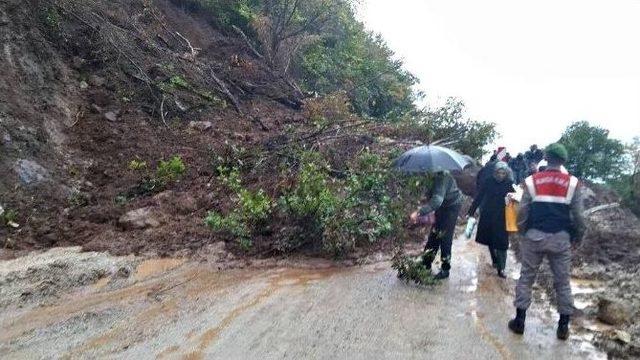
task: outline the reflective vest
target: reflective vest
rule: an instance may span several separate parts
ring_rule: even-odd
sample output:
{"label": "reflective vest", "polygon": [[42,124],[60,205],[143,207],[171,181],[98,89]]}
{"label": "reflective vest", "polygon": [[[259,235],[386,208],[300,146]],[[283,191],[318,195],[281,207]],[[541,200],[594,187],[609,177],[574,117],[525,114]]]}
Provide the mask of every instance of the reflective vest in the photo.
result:
{"label": "reflective vest", "polygon": [[566,173],[556,170],[549,170],[534,174],[526,179],[525,183],[532,200],[528,218],[528,229],[536,229],[548,233],[556,233],[564,230],[571,233],[573,229],[570,212],[570,205],[575,195],[579,182],[577,178]]}

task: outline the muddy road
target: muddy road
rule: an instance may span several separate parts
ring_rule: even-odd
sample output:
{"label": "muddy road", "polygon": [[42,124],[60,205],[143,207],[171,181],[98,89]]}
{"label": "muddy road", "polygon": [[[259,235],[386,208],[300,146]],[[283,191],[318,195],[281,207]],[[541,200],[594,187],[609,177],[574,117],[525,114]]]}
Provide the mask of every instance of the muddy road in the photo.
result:
{"label": "muddy road", "polygon": [[0,316],[0,353],[4,359],[51,358],[82,358],[283,359],[350,359],[421,358],[530,359],[607,358],[590,345],[588,334],[575,333],[569,342],[555,340],[555,313],[542,301],[537,301],[529,314],[526,333],[522,338],[509,333],[505,323],[512,316],[513,278],[517,273],[517,264],[510,263],[511,279],[498,279],[488,264],[485,248],[460,238],[454,244],[455,267],[450,279],[433,288],[417,288],[398,281],[388,262],[349,268],[296,269],[286,268],[218,271],[205,264],[184,263],[178,260],[153,260],[142,263],[124,287],[107,278],[60,298],[50,305],[10,309]]}

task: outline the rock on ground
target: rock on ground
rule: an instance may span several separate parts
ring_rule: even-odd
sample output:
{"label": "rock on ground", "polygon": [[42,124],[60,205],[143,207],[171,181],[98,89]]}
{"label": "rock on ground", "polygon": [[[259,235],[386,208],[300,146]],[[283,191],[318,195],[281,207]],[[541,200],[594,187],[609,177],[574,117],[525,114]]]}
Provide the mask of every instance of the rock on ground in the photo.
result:
{"label": "rock on ground", "polygon": [[630,306],[624,302],[616,299],[606,298],[601,298],[598,307],[598,319],[603,322],[607,324],[614,325],[619,325],[623,324],[631,319],[632,314]]}
{"label": "rock on ground", "polygon": [[206,131],[212,128],[213,127],[213,123],[209,121],[191,121],[188,126],[191,129],[202,131]]}
{"label": "rock on ground", "polygon": [[145,207],[128,212],[119,218],[118,222],[120,226],[127,230],[138,229],[143,229],[151,227],[156,227],[160,226],[160,221],[155,213],[151,207]]}
{"label": "rock on ground", "polygon": [[48,170],[36,162],[31,160],[21,159],[16,162],[14,169],[18,175],[21,182],[26,185],[34,185],[50,179],[50,174]]}

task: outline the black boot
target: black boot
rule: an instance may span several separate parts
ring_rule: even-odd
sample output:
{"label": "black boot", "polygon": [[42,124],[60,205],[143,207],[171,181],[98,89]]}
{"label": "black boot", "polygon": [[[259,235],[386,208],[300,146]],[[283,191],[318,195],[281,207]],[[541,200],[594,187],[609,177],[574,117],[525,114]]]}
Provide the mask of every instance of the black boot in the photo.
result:
{"label": "black boot", "polygon": [[450,261],[450,257],[448,257],[442,258],[442,260],[441,268],[440,272],[436,274],[434,278],[438,280],[442,280],[448,278],[449,276],[449,272],[451,268]]}
{"label": "black boot", "polygon": [[449,270],[446,270],[442,269],[433,277],[438,280],[442,280],[448,278],[449,276]]}
{"label": "black boot", "polygon": [[505,279],[506,279],[506,275],[504,274],[504,270],[499,270],[501,269],[497,270],[497,273],[498,277]]}
{"label": "black boot", "polygon": [[567,340],[569,336],[570,330],[569,332],[569,327],[570,315],[562,315],[561,313],[560,317],[557,330],[557,338],[561,340]]}
{"label": "black boot", "polygon": [[526,314],[526,310],[524,309],[517,309],[516,317],[508,322],[508,326],[511,331],[517,334],[522,334],[524,333]]}
{"label": "black boot", "polygon": [[424,254],[422,256],[421,260],[422,264],[427,270],[431,271],[432,264],[435,259],[435,254],[433,250],[425,250]]}

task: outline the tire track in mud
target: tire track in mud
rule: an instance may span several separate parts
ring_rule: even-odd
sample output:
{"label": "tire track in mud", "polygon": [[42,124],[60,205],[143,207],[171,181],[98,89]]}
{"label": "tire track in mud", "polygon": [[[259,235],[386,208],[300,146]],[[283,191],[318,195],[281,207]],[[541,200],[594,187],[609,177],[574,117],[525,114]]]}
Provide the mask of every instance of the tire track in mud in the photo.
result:
{"label": "tire track in mud", "polygon": [[[484,314],[479,310],[478,297],[486,296],[492,293],[503,293],[508,296],[509,292],[504,290],[501,286],[496,286],[484,276],[484,269],[482,264],[487,260],[485,258],[476,247],[470,248],[468,241],[459,235],[458,240],[459,245],[462,239],[462,245],[458,250],[459,255],[463,255],[461,260],[467,261],[469,267],[473,267],[472,276],[472,285],[470,291],[464,291],[473,297],[469,302],[469,308],[468,312],[480,337],[490,346],[495,349],[503,360],[508,360],[515,359],[513,355],[506,345],[486,326]],[[483,272],[483,278],[479,281],[479,272]]]}
{"label": "tire track in mud", "polygon": [[[204,351],[208,348],[213,345],[223,331],[227,328],[240,316],[248,310],[261,304],[271,297],[279,290],[287,286],[294,287],[301,286],[305,286],[310,282],[316,280],[321,280],[332,276],[340,271],[340,268],[328,268],[330,269],[312,270],[305,270],[287,269],[271,278],[264,289],[250,300],[235,308],[224,317],[217,326],[204,332],[200,337],[196,350],[184,356],[185,360],[197,360],[204,359]],[[173,347],[164,350],[156,356],[164,355],[179,351]]]}
{"label": "tire track in mud", "polygon": [[477,311],[477,305],[474,299],[470,304],[471,308],[471,312],[470,313],[480,337],[488,344],[494,348],[500,355],[503,360],[509,360],[514,359],[512,354],[503,342],[500,341],[497,336],[492,333],[486,326],[484,323],[484,318],[483,314]]}

